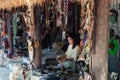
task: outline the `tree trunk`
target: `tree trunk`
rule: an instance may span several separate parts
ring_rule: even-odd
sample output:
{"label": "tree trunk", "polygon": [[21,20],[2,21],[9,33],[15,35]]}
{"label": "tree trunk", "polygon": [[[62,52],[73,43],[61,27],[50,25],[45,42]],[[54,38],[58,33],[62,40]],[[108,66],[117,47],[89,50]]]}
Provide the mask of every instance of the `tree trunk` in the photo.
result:
{"label": "tree trunk", "polygon": [[33,60],[36,67],[39,68],[40,68],[40,67],[42,63],[41,49],[41,44],[40,31],[40,25],[41,27],[40,22],[40,17],[41,15],[40,14],[41,10],[40,12],[41,8],[40,10],[40,5],[36,4],[38,5],[35,5],[33,13],[34,13],[34,58],[33,59],[35,60]]}
{"label": "tree trunk", "polygon": [[95,43],[94,48],[95,49],[91,51],[94,51],[94,54],[92,54],[92,68],[93,80],[108,80],[108,54],[107,50],[108,44],[107,45],[108,37],[108,24],[109,8],[109,0],[95,0],[96,15],[95,17],[96,21],[95,19],[96,23],[95,21],[96,24],[94,28],[95,28],[94,36],[94,40],[93,42]]}

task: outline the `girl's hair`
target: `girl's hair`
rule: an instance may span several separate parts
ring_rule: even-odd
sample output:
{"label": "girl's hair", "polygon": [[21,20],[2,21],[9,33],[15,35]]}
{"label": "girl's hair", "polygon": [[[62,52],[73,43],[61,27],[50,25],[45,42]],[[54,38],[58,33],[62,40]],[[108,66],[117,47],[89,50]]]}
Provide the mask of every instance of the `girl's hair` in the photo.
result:
{"label": "girl's hair", "polygon": [[70,37],[73,41],[73,47],[74,49],[76,45],[79,45],[80,39],[78,35],[74,33],[68,33],[68,37]]}

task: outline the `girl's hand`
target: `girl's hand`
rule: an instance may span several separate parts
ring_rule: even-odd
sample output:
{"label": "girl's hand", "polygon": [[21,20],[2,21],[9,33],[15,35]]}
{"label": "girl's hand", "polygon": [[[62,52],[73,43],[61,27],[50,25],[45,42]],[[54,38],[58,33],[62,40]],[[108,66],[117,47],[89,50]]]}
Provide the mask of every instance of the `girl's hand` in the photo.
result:
{"label": "girl's hand", "polygon": [[66,60],[66,58],[64,58],[63,57],[62,62],[65,62]]}

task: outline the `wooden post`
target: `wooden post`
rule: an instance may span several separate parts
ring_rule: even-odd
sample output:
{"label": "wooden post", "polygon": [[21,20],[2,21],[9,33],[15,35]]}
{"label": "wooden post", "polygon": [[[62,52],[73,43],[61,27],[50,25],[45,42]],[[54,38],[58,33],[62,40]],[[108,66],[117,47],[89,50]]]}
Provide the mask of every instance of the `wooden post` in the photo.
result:
{"label": "wooden post", "polygon": [[96,31],[92,34],[94,34],[94,41],[92,42],[95,42],[93,53],[94,51],[94,54],[92,54],[92,70],[93,80],[108,80],[108,54],[107,50],[108,44],[107,45],[108,39],[108,24],[109,8],[109,0],[95,0],[96,15],[95,17],[96,21],[95,19],[96,23],[95,21],[96,24],[94,28],[95,30],[93,31]]}
{"label": "wooden post", "polygon": [[7,18],[9,18],[7,20],[7,24],[8,36],[9,49],[9,54],[14,54],[13,47],[13,41],[12,28],[11,19],[9,14]]}
{"label": "wooden post", "polygon": [[39,17],[40,13],[40,5],[36,4],[31,5],[31,1],[29,0],[28,0],[27,4],[28,8],[28,16],[29,14],[28,22],[29,32],[28,30],[29,37],[30,35],[33,41],[33,46],[32,44],[33,50],[33,59],[34,67],[36,68],[40,68],[40,67],[42,63],[41,60],[42,62],[41,53],[41,45],[40,30],[40,25],[41,27],[40,22],[40,15]]}

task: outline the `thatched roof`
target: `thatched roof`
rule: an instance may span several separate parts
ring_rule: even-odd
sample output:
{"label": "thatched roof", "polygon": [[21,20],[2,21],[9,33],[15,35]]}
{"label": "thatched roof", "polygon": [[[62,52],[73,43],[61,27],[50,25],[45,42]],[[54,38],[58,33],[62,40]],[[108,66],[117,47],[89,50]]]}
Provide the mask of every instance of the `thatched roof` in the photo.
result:
{"label": "thatched roof", "polygon": [[24,5],[27,5],[28,2],[32,5],[36,3],[42,4],[44,0],[0,0],[0,8],[4,9],[5,8],[11,9],[12,7],[16,7]]}

